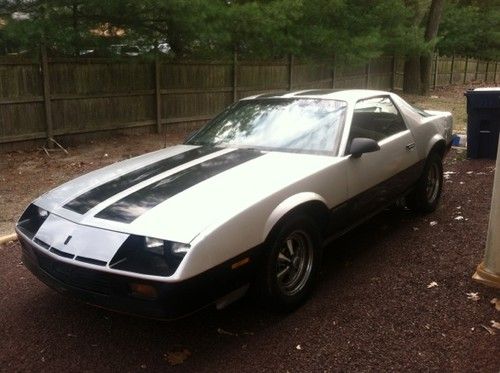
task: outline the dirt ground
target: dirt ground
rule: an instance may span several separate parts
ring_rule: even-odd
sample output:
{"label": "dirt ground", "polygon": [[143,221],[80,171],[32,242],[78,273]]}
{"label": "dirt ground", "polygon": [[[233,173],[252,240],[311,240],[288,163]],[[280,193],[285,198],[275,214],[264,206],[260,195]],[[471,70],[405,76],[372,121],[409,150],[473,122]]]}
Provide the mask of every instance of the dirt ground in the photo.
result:
{"label": "dirt ground", "polygon": [[[118,371],[164,370],[197,372],[230,371],[457,371],[499,372],[500,366],[500,331],[491,327],[491,320],[500,321],[500,313],[489,303],[493,297],[500,298],[500,292],[474,283],[470,277],[483,254],[495,162],[486,160],[468,160],[453,151],[446,160],[447,179],[441,204],[436,212],[427,216],[418,216],[408,212],[392,210],[380,214],[360,228],[332,244],[326,254],[319,286],[309,302],[289,315],[277,315],[266,312],[252,299],[244,299],[222,311],[207,309],[188,318],[174,322],[153,321],[113,313],[86,305],[50,290],[26,270],[21,261],[19,244],[11,243],[0,248],[3,259],[0,266],[0,371]],[[112,153],[111,147],[94,154],[95,162],[105,164]],[[31,185],[45,173],[47,165],[43,159],[32,168],[37,171]],[[69,172],[77,172],[66,162],[57,159],[60,168]],[[62,181],[54,177],[50,182],[55,184]],[[83,163],[82,168],[94,166]]]}

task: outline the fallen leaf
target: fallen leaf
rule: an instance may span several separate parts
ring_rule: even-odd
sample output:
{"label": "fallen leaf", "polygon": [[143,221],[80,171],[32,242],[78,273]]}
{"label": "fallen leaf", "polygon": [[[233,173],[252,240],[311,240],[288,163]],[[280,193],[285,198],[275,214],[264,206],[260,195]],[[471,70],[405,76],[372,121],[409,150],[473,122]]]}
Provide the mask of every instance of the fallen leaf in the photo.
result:
{"label": "fallen leaf", "polygon": [[449,179],[450,177],[450,175],[455,174],[456,174],[456,172],[450,171],[445,171],[447,172],[443,172],[443,176],[445,179]]}
{"label": "fallen leaf", "polygon": [[219,328],[217,329],[217,333],[218,333],[222,335],[238,336],[238,334],[227,331],[221,328]]}
{"label": "fallen leaf", "polygon": [[480,299],[479,294],[480,293],[474,292],[469,292],[471,293],[466,293],[467,297],[467,299],[475,301],[478,301]]}
{"label": "fallen leaf", "polygon": [[494,306],[497,311],[500,311],[500,299],[494,298],[489,302]]}
{"label": "fallen leaf", "polygon": [[496,329],[500,330],[500,322],[497,322],[493,320],[491,320],[491,327],[492,327]]}
{"label": "fallen leaf", "polygon": [[491,335],[495,335],[496,333],[493,329],[487,326],[481,324],[482,327]]}
{"label": "fallen leaf", "polygon": [[433,288],[438,286],[438,283],[434,281],[432,282],[428,285],[427,284],[427,288]]}
{"label": "fallen leaf", "polygon": [[164,358],[169,364],[169,365],[173,366],[181,364],[190,356],[191,356],[191,352],[187,349],[182,347],[178,347],[173,349],[165,354],[164,353]]}
{"label": "fallen leaf", "polygon": [[302,348],[300,344],[296,346],[297,351],[298,350],[302,350]]}
{"label": "fallen leaf", "polygon": [[464,218],[465,217],[458,215],[460,216],[457,216],[453,219],[456,220],[463,220]]}
{"label": "fallen leaf", "polygon": [[428,224],[430,224],[430,226],[434,226],[438,224],[438,222],[436,221],[432,221]]}

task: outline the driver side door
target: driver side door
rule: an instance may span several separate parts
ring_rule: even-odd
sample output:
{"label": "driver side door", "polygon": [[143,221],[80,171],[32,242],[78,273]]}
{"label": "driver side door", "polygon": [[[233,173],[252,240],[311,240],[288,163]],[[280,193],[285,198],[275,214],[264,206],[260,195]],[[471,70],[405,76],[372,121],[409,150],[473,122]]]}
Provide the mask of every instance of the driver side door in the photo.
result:
{"label": "driver side door", "polygon": [[407,127],[400,113],[388,95],[358,101],[355,106],[349,136],[348,149],[353,138],[359,137],[370,138],[378,142],[380,150],[370,153],[363,154],[358,158],[350,157],[347,175],[348,181],[348,194],[350,203],[351,219],[358,220],[384,207],[395,200],[409,188],[418,179],[419,173],[412,167],[418,163],[418,157],[413,136]]}

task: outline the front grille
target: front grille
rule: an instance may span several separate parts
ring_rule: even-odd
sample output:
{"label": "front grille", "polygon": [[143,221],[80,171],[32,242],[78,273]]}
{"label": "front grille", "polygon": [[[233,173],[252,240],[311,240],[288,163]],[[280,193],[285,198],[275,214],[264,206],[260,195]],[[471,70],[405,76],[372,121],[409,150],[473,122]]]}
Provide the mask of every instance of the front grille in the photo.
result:
{"label": "front grille", "polygon": [[56,254],[56,255],[60,255],[59,256],[71,259],[75,257],[73,256],[75,255],[67,253],[57,249],[53,247],[51,247],[49,251]]}
{"label": "front grille", "polygon": [[79,261],[101,266],[105,266],[107,262],[99,260],[86,257],[81,256],[77,256],[75,259]]}
{"label": "front grille", "polygon": [[42,247],[48,250],[50,249],[50,245],[43,241],[35,237],[33,240],[33,241]]}

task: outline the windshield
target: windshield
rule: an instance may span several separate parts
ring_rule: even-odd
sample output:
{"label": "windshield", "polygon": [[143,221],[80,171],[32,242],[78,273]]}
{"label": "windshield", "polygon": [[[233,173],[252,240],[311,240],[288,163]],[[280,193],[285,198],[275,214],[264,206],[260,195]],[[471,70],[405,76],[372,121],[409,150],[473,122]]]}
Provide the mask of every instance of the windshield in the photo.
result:
{"label": "windshield", "polygon": [[248,147],[284,151],[336,154],[345,117],[347,105],[344,101],[321,99],[256,99],[239,102],[211,121],[188,141],[188,144],[236,147]]}

